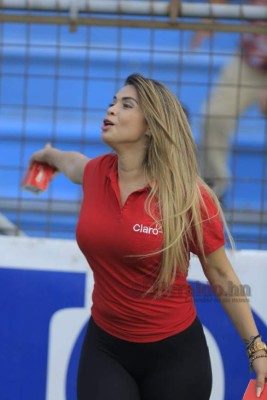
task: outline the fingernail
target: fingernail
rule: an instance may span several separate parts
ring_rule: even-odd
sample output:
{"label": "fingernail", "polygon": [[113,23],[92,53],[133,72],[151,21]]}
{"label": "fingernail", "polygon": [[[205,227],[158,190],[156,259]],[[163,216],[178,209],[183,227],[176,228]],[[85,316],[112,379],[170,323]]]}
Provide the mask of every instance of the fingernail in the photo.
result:
{"label": "fingernail", "polygon": [[259,397],[260,397],[262,389],[259,387],[257,387],[256,396]]}

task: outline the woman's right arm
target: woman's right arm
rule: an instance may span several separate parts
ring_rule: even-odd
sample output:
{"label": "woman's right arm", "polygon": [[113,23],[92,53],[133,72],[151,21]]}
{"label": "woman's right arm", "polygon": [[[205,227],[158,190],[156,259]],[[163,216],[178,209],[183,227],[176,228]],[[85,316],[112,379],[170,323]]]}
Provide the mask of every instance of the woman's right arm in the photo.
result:
{"label": "woman's right arm", "polygon": [[90,159],[82,154],[78,152],[72,151],[67,152],[54,148],[48,143],[43,149],[38,151],[31,156],[30,160],[30,164],[35,161],[47,163],[55,168],[58,172],[62,172],[65,176],[73,182],[78,184],[82,184],[83,179],[83,175],[85,166]]}

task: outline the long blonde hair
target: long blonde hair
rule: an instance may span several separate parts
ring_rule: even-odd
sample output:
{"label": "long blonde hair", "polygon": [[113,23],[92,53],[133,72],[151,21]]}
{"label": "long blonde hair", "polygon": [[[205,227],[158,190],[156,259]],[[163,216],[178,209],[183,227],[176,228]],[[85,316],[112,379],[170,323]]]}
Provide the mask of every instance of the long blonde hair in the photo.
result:
{"label": "long blonde hair", "polygon": [[[186,274],[189,260],[189,241],[195,241],[201,255],[205,260],[201,223],[201,209],[204,205],[200,191],[202,185],[212,198],[222,216],[223,221],[225,222],[219,202],[216,196],[200,177],[198,167],[195,144],[187,118],[180,103],[171,91],[158,81],[147,79],[137,73],[127,77],[125,84],[134,86],[137,92],[140,105],[148,126],[150,133],[144,164],[144,170],[151,189],[145,205],[148,214],[152,216],[156,222],[161,224],[163,235],[163,248],[157,253],[161,253],[161,261],[157,278],[154,284],[146,293],[157,289],[158,296],[165,291],[170,289],[178,273]],[[161,217],[156,216],[151,206],[153,198],[157,198]]]}

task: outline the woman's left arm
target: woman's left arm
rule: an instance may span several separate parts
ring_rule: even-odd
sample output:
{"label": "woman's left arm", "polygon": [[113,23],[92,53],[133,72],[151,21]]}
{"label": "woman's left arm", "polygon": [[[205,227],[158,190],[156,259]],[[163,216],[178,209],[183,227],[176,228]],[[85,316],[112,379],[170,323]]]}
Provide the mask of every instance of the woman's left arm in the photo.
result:
{"label": "woman's left arm", "polygon": [[[214,290],[224,309],[232,321],[244,343],[247,344],[251,341],[251,338],[259,335],[248,301],[244,293],[235,294],[233,290],[229,292],[229,288],[241,287],[241,283],[234,271],[223,246],[221,248],[206,256],[206,260],[200,259],[204,273]],[[259,357],[253,361],[253,368],[257,376],[256,382],[257,392],[257,396],[263,390],[265,379],[267,376],[267,357]],[[266,356],[265,350],[261,350],[256,353],[258,355]],[[261,338],[257,338],[254,343],[261,342]]]}

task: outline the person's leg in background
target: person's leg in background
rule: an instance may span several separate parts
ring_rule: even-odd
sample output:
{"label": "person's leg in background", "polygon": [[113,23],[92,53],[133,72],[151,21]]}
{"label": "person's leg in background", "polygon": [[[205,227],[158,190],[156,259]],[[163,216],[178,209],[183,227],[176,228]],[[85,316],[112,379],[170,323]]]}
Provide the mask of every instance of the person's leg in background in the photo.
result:
{"label": "person's leg in background", "polygon": [[248,66],[241,58],[235,57],[230,63],[225,66],[221,74],[215,89],[207,101],[204,113],[206,113],[203,126],[203,136],[199,148],[201,174],[204,179],[213,189],[219,198],[222,198],[226,191],[230,173],[228,166],[228,159],[230,148],[230,137],[231,133],[234,128],[234,121],[251,105],[258,100],[259,92],[263,85],[267,83],[267,74]]}

